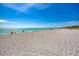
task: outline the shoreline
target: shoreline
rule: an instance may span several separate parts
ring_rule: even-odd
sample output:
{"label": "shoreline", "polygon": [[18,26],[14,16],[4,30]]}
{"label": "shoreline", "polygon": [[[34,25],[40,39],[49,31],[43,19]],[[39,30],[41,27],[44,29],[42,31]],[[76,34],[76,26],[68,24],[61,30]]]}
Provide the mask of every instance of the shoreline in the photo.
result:
{"label": "shoreline", "polygon": [[52,29],[44,30],[32,31],[25,32],[21,31],[23,32],[18,32],[14,31],[13,34],[10,33],[12,32],[10,32],[6,34],[2,34],[2,35],[0,33],[0,36],[11,35],[16,34],[26,33],[30,33],[43,31],[47,31],[58,30],[72,30],[70,31],[75,30],[79,30],[79,29],[66,29],[68,28],[62,29],[63,28],[59,29]]}

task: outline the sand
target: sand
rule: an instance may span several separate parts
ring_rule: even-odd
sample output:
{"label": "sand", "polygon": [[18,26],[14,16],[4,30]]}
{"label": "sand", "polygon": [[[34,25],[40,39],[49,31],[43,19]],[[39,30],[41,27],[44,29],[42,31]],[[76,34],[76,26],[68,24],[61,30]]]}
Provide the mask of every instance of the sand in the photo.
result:
{"label": "sand", "polygon": [[72,30],[62,29],[58,29],[56,30],[48,30],[33,32],[27,33],[29,32],[23,33],[17,33],[10,35],[12,34],[0,36],[0,55],[3,56],[79,56],[79,30]]}

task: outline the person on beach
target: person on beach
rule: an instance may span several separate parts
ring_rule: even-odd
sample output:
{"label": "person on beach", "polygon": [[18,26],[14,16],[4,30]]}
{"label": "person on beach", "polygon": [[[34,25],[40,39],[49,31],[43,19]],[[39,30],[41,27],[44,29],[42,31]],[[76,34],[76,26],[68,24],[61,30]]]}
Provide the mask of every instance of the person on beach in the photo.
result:
{"label": "person on beach", "polygon": [[52,28],[48,29],[51,30],[52,30]]}
{"label": "person on beach", "polygon": [[13,34],[13,32],[10,32],[10,34]]}
{"label": "person on beach", "polygon": [[25,30],[21,31],[24,32],[24,31]]}

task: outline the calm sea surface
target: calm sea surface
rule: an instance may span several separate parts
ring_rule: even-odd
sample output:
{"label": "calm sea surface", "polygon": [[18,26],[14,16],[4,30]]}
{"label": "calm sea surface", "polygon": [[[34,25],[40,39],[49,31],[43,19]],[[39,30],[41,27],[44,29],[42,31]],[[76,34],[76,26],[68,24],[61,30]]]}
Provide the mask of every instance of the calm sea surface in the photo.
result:
{"label": "calm sea surface", "polygon": [[9,32],[14,32],[19,33],[24,31],[25,32],[31,32],[44,30],[48,30],[50,28],[18,28],[14,29],[0,29],[0,35],[6,35],[11,33]]}

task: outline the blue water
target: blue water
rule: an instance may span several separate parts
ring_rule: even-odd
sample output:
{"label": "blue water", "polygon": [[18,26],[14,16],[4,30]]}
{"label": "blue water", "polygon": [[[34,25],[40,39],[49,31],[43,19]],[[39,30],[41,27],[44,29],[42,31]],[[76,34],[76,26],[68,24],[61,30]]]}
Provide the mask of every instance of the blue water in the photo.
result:
{"label": "blue water", "polygon": [[19,33],[24,31],[25,32],[31,32],[44,30],[48,30],[50,28],[22,28],[10,29],[7,28],[3,29],[1,27],[0,31],[0,35],[6,35],[12,33],[10,32],[14,32]]}

